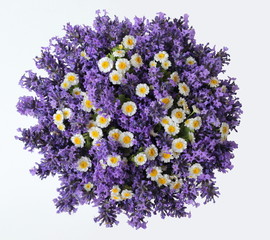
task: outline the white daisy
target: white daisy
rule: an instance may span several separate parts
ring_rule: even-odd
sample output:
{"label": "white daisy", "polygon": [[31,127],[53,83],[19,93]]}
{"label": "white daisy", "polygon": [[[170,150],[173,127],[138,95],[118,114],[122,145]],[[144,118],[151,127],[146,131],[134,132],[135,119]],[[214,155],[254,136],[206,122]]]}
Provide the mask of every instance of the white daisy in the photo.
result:
{"label": "white daisy", "polygon": [[147,84],[138,84],[136,87],[136,95],[140,97],[146,97],[146,96],[149,92],[149,88]]}
{"label": "white daisy", "polygon": [[165,128],[164,126],[166,133],[168,133],[170,135],[174,136],[179,133],[180,129],[178,125],[179,124],[177,124],[173,122],[174,123],[172,123],[165,125]]}
{"label": "white daisy", "polygon": [[210,88],[211,87],[215,88],[218,87],[219,83],[219,80],[215,77],[211,77],[209,81]]}
{"label": "white daisy", "polygon": [[86,172],[92,165],[91,160],[87,157],[82,157],[78,160],[77,165],[77,170],[79,171]]}
{"label": "white daisy", "polygon": [[64,81],[68,81],[70,84],[71,85],[75,85],[79,83],[79,79],[78,75],[72,72],[70,72],[66,74],[64,78]]}
{"label": "white daisy", "polygon": [[94,185],[90,182],[89,182],[85,184],[84,185],[84,189],[89,192],[90,191],[91,191]]}
{"label": "white daisy", "polygon": [[110,73],[109,78],[111,83],[115,85],[117,84],[121,84],[121,82],[123,78],[123,74],[115,70],[114,70]]}
{"label": "white daisy", "polygon": [[98,115],[96,118],[96,122],[97,126],[101,128],[105,128],[108,127],[109,123],[110,125],[111,117],[108,115]]}
{"label": "white daisy", "polygon": [[57,123],[57,128],[61,131],[65,131],[65,125],[62,123],[58,124]]}
{"label": "white daisy", "polygon": [[179,192],[181,187],[183,186],[183,181],[180,179],[177,180],[170,183],[170,188],[176,192]]}
{"label": "white daisy", "polygon": [[130,190],[125,189],[125,191],[124,189],[121,193],[121,196],[123,200],[127,199],[131,199],[133,195],[133,192]]}
{"label": "white daisy", "polygon": [[196,62],[196,60],[192,57],[188,57],[186,60],[186,64],[191,65],[195,64]]}
{"label": "white daisy", "polygon": [[110,191],[111,193],[111,195],[116,195],[120,194],[121,189],[120,188],[118,185],[114,185]]}
{"label": "white daisy", "polygon": [[172,120],[176,123],[182,123],[184,120],[186,116],[184,110],[179,108],[177,108],[173,110],[171,114],[171,116]]}
{"label": "white daisy", "polygon": [[81,51],[80,56],[88,60],[90,59],[89,55],[88,57],[85,51]]}
{"label": "white daisy", "polygon": [[61,85],[61,89],[62,88],[66,90],[68,90],[71,86],[70,82],[65,80],[61,83],[60,87]]}
{"label": "white daisy", "polygon": [[168,116],[164,116],[166,117],[161,118],[160,124],[164,127],[169,124],[173,124],[173,120]]}
{"label": "white daisy", "polygon": [[189,95],[190,89],[187,85],[188,84],[183,83],[179,83],[178,88],[179,86],[179,91],[182,95],[187,96]]}
{"label": "white daisy", "polygon": [[158,52],[156,55],[155,53],[154,60],[158,62],[162,62],[167,60],[169,56],[167,52],[166,51],[162,51]]}
{"label": "white daisy", "polygon": [[189,167],[189,171],[190,177],[195,178],[202,174],[203,167],[198,163],[197,163],[193,164],[193,165]]}
{"label": "white daisy", "polygon": [[148,179],[149,177],[152,181],[156,181],[161,175],[162,171],[160,167],[150,167],[146,169],[147,177]]}
{"label": "white daisy", "polygon": [[86,126],[88,130],[89,129],[93,127],[96,127],[97,125],[95,121],[94,120],[90,120],[87,124]]}
{"label": "white daisy", "polygon": [[123,44],[125,48],[129,49],[133,49],[134,48],[136,44],[136,40],[133,36],[129,35],[127,35],[123,38],[122,43]]}
{"label": "white daisy", "polygon": [[116,57],[124,57],[125,55],[125,51],[120,49],[121,50],[116,50],[113,52],[113,56]]}
{"label": "white daisy", "polygon": [[166,70],[171,66],[171,61],[167,60],[163,61],[161,63],[162,68]]}
{"label": "white daisy", "polygon": [[72,114],[72,110],[69,108],[63,108],[62,110],[64,117],[64,119],[69,119],[70,118]]}
{"label": "white daisy", "polygon": [[192,129],[197,130],[201,127],[202,123],[201,117],[197,116],[197,117],[189,119],[190,120],[188,126],[189,124],[189,128]]}
{"label": "white daisy", "polygon": [[103,134],[102,129],[98,127],[92,127],[87,131],[89,132],[89,136],[93,139],[96,140],[100,140],[98,139],[102,138]]}
{"label": "white daisy", "polygon": [[168,175],[166,174],[164,175],[160,175],[156,181],[159,187],[160,186],[166,186],[170,184],[171,180],[170,180]]}
{"label": "white daisy", "polygon": [[165,109],[168,109],[172,107],[173,103],[174,100],[173,100],[172,96],[169,95],[165,97],[161,99],[160,98],[160,103],[161,101],[164,105]]}
{"label": "white daisy", "polygon": [[75,96],[77,96],[81,95],[82,91],[79,87],[77,87],[72,90],[72,94]]}
{"label": "white daisy", "polygon": [[187,147],[187,142],[182,138],[176,138],[178,139],[174,139],[172,143],[172,148],[174,152],[180,153],[184,151]]}
{"label": "white daisy", "polygon": [[100,71],[106,73],[110,71],[113,67],[113,62],[110,58],[106,57],[101,58],[98,62],[98,66]]}
{"label": "white daisy", "polygon": [[161,161],[162,161],[166,163],[170,162],[170,160],[174,159],[174,157],[172,151],[172,150],[167,151],[169,150],[164,151],[166,150],[161,150],[163,151],[159,154]]}
{"label": "white daisy", "polygon": [[131,60],[130,61],[132,66],[136,68],[140,68],[143,64],[143,62],[142,57],[138,54],[136,53],[131,56]]}
{"label": "white daisy", "polygon": [[111,195],[111,199],[115,201],[121,201],[122,200],[121,195]]}
{"label": "white daisy", "polygon": [[135,103],[131,101],[127,101],[129,102],[125,102],[122,106],[122,108],[121,108],[123,113],[128,116],[132,116],[136,113],[137,109],[137,107]]}
{"label": "white daisy", "polygon": [[122,158],[118,155],[114,156],[111,155],[107,156],[107,165],[112,167],[116,167],[119,166],[121,159]]}
{"label": "white daisy", "polygon": [[122,147],[127,148],[131,147],[132,145],[133,147],[134,141],[133,143],[134,135],[130,132],[123,132],[120,134],[119,141],[122,145]]}
{"label": "white daisy", "polygon": [[118,129],[112,129],[114,130],[110,130],[108,134],[110,137],[116,141],[118,141],[122,132],[123,131],[121,131]]}
{"label": "white daisy", "polygon": [[61,110],[57,110],[55,114],[53,115],[53,119],[55,124],[61,124],[62,123],[64,119],[64,115],[62,111]]}
{"label": "white daisy", "polygon": [[85,141],[82,135],[80,134],[76,134],[72,136],[71,139],[72,143],[77,147],[81,147],[81,149],[84,145]]}
{"label": "white daisy", "polygon": [[229,133],[229,125],[227,123],[223,122],[222,123],[220,128],[221,138],[222,140],[226,140]]}
{"label": "white daisy", "polygon": [[146,148],[144,152],[145,152],[147,159],[152,160],[154,160],[158,155],[158,151],[157,147],[153,144],[152,144]]}
{"label": "white daisy", "polygon": [[87,98],[89,97],[84,97],[83,101],[82,102],[82,109],[87,112],[91,112],[91,111],[93,108],[94,107],[92,101]]}
{"label": "white daisy", "polygon": [[121,58],[117,60],[115,66],[116,64],[116,68],[118,72],[123,73],[127,72],[130,68],[130,63],[127,59],[123,58]]}
{"label": "white daisy", "polygon": [[137,154],[134,158],[134,162],[138,165],[142,165],[146,163],[147,159],[147,157],[145,153],[141,153]]}
{"label": "white daisy", "polygon": [[156,67],[157,66],[157,62],[153,60],[154,61],[150,61],[149,65],[150,69],[152,67]]}
{"label": "white daisy", "polygon": [[173,72],[170,76],[170,77],[175,83],[179,83],[180,79],[178,72],[174,71],[176,72]]}

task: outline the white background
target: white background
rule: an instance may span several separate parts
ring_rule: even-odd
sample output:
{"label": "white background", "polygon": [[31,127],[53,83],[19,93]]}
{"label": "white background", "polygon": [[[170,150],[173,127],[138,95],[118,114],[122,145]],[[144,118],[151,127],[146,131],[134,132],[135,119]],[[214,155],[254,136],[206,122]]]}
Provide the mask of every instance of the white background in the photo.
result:
{"label": "white background", "polygon": [[[213,1],[207,0],[186,1],[160,0],[151,1],[143,0],[79,0],[75,1],[67,0],[54,1],[22,0],[1,1],[0,27],[0,81],[1,85],[0,102],[0,160],[0,240],[39,240],[48,239],[52,240],[87,239],[176,239],[200,239],[204,240],[221,239],[269,239],[269,218],[270,210],[269,177],[270,173],[269,140],[270,132],[269,95],[269,42],[269,27],[270,17],[266,0]],[[162,220],[157,216],[150,218],[147,230],[136,230],[128,226],[125,216],[120,218],[121,224],[111,229],[97,226],[92,219],[97,213],[97,209],[90,206],[81,206],[75,215],[57,214],[52,199],[57,196],[56,189],[58,185],[57,177],[42,181],[30,175],[29,170],[41,156],[23,150],[22,143],[13,139],[17,128],[30,126],[36,121],[18,114],[15,107],[18,97],[29,93],[18,86],[18,81],[25,70],[35,69],[33,58],[40,53],[40,46],[47,46],[50,38],[57,35],[63,36],[62,26],[67,22],[91,25],[97,9],[107,9],[110,15],[132,18],[136,15],[153,18],[157,12],[164,12],[171,17],[178,17],[187,12],[190,16],[190,23],[195,28],[197,41],[203,43],[210,41],[211,46],[215,45],[219,48],[227,46],[231,55],[231,64],[227,69],[227,74],[238,78],[239,92],[244,112],[238,134],[232,134],[230,138],[240,144],[233,161],[235,168],[229,174],[219,174],[217,179],[221,195],[215,204],[211,203],[192,210],[192,218]]]}

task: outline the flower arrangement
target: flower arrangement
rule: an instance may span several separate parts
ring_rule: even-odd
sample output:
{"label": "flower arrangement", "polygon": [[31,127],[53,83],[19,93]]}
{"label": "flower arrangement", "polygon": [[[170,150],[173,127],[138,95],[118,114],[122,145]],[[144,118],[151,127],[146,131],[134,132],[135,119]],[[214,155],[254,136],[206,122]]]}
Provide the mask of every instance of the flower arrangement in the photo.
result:
{"label": "flower arrangement", "polygon": [[52,38],[48,47],[42,49],[41,56],[35,58],[37,68],[46,71],[47,75],[42,77],[31,71],[27,71],[20,81],[21,86],[35,93],[35,96],[24,96],[20,98],[17,107],[19,113],[37,118],[38,124],[27,129],[19,129],[20,134],[17,138],[23,142],[28,150],[38,149],[43,156],[40,162],[29,171],[43,179],[51,175],[58,175],[62,185],[58,188],[59,195],[54,201],[59,212],[75,212],[79,204],[92,204],[99,208],[99,216],[93,219],[110,227],[118,223],[117,214],[124,213],[128,216],[128,224],[137,228],[146,228],[146,217],[159,213],[163,219],[167,216],[178,217],[190,216],[187,205],[199,205],[197,197],[203,198],[205,203],[212,201],[219,195],[218,188],[215,184],[215,171],[226,172],[232,168],[231,160],[234,156],[232,150],[238,147],[236,143],[227,139],[229,133],[239,125],[239,117],[242,112],[241,105],[236,96],[237,85],[234,78],[223,78],[217,76],[226,72],[223,68],[230,60],[226,48],[217,51],[208,45],[197,44],[194,38],[194,29],[188,25],[188,16],[184,15],[178,19],[171,19],[161,12],[151,21],[144,18],[135,18],[133,23],[128,19],[121,21],[116,17],[112,20],[107,14],[101,15],[99,11],[92,27],[65,25],[66,36]]}

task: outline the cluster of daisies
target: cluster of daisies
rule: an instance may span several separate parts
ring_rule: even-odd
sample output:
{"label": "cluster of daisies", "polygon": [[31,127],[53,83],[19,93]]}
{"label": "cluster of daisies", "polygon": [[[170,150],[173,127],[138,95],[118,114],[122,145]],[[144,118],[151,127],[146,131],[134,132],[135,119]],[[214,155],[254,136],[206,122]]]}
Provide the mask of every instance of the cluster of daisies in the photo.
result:
{"label": "cluster of daisies", "polygon": [[128,216],[129,224],[137,228],[146,226],[145,217],[158,213],[163,217],[167,216],[180,217],[189,216],[186,205],[197,204],[196,200],[199,195],[207,202],[213,200],[219,193],[215,183],[215,170],[225,172],[231,168],[232,150],[238,146],[227,138],[231,130],[237,128],[242,107],[236,96],[237,86],[232,78],[222,79],[219,74],[224,72],[223,67],[230,60],[225,48],[218,52],[207,45],[196,44],[193,28],[189,28],[187,16],[171,20],[161,13],[152,21],[136,18],[134,24],[127,19],[121,22],[117,18],[113,21],[106,15],[95,18],[94,29],[87,26],[72,26],[68,24],[65,28],[66,36],[53,38],[48,48],[43,48],[41,56],[36,59],[37,67],[47,71],[49,77],[39,77],[30,70],[22,78],[19,84],[36,93],[37,97],[21,97],[17,106],[20,113],[38,118],[38,124],[28,129],[20,129],[22,137],[17,137],[31,150],[36,148],[44,156],[38,166],[31,169],[31,173],[44,178],[50,175],[58,174],[61,185],[58,190],[59,196],[54,201],[59,212],[74,212],[79,204],[92,204],[99,207],[99,215],[95,220],[110,226],[117,223],[116,216],[122,212]]}

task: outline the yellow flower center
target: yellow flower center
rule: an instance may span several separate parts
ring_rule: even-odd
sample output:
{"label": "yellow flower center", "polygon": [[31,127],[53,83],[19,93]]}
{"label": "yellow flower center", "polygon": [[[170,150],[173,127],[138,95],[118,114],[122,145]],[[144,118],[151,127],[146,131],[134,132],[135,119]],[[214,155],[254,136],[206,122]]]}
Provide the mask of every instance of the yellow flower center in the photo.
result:
{"label": "yellow flower center", "polygon": [[179,183],[174,184],[173,189],[177,190],[178,189],[181,187],[181,183],[177,182]]}
{"label": "yellow flower center", "polygon": [[56,114],[55,117],[56,122],[57,121],[61,121],[62,119],[62,115],[60,114]]}
{"label": "yellow flower center", "polygon": [[118,162],[118,158],[116,157],[112,157],[111,156],[110,161],[112,164],[116,164]]}
{"label": "yellow flower center", "polygon": [[182,88],[184,92],[187,92],[188,90],[187,86],[183,85]]}
{"label": "yellow flower center", "polygon": [[161,60],[162,59],[165,57],[165,54],[163,53],[159,53],[158,56]]}
{"label": "yellow flower center", "polygon": [[68,111],[63,111],[63,115],[66,117],[68,117],[70,112]]}
{"label": "yellow flower center", "polygon": [[112,196],[112,199],[115,200],[119,200],[120,199],[119,196]]}
{"label": "yellow flower center", "polygon": [[134,108],[132,105],[127,105],[125,108],[126,112],[129,113],[133,112]]}
{"label": "yellow flower center", "polygon": [[107,121],[108,120],[104,117],[102,115],[99,119],[99,121],[101,124],[105,124]]}
{"label": "yellow flower center", "polygon": [[163,158],[168,159],[171,157],[171,154],[167,153],[163,153],[162,156]]}
{"label": "yellow flower center", "polygon": [[91,123],[87,124],[87,128],[95,127],[95,126],[94,122],[89,122]]}
{"label": "yellow flower center", "polygon": [[89,184],[85,184],[85,188],[90,189],[91,187],[91,185]]}
{"label": "yellow flower center", "polygon": [[167,62],[165,62],[163,63],[164,67],[166,67],[170,64]]}
{"label": "yellow flower center", "polygon": [[118,132],[116,132],[112,134],[112,137],[116,140],[118,140],[120,135]]}
{"label": "yellow flower center", "polygon": [[121,62],[118,64],[118,68],[122,70],[123,70],[127,68],[127,64],[125,62]]}
{"label": "yellow flower center", "polygon": [[111,191],[115,194],[119,193],[119,189],[117,188],[113,188]]}
{"label": "yellow flower center", "polygon": [[169,120],[167,119],[162,119],[162,123],[164,124],[168,124],[169,122]]}
{"label": "yellow flower center", "polygon": [[75,81],[76,77],[74,75],[70,75],[69,77],[68,75],[68,81],[72,82]]}
{"label": "yellow flower center", "polygon": [[151,173],[150,171],[150,176],[153,177],[157,176],[158,172],[156,169],[152,169]]}
{"label": "yellow flower center", "polygon": [[125,192],[124,195],[125,198],[127,198],[131,196],[131,193],[127,192]]}
{"label": "yellow flower center", "polygon": [[139,57],[136,57],[135,61],[140,64],[141,62],[142,64],[142,60],[141,57],[137,56]]}
{"label": "yellow flower center", "polygon": [[167,104],[171,101],[170,100],[169,98],[163,98],[161,101],[162,103]]}
{"label": "yellow flower center", "polygon": [[193,60],[189,60],[188,63],[188,64],[193,65],[194,63],[194,61]]}
{"label": "yellow flower center", "polygon": [[118,79],[120,79],[118,74],[114,74],[112,77],[113,81],[117,81],[116,82],[120,80]]}
{"label": "yellow flower center", "polygon": [[64,88],[67,88],[68,87],[68,83],[66,82],[64,82],[63,85]]}
{"label": "yellow flower center", "polygon": [[181,142],[177,142],[175,145],[176,148],[178,149],[182,149],[184,146],[185,145]]}
{"label": "yellow flower center", "polygon": [[119,49],[123,49],[123,45],[119,45],[119,47],[118,45]]}
{"label": "yellow flower center", "polygon": [[140,93],[145,94],[146,92],[146,88],[144,87],[142,87],[139,89]]}
{"label": "yellow flower center", "polygon": [[200,123],[198,120],[194,120],[196,121],[193,121],[193,127],[195,128],[199,127]]}
{"label": "yellow flower center", "polygon": [[144,162],[145,160],[146,159],[142,156],[140,156],[137,158],[138,162]]}
{"label": "yellow flower center", "polygon": [[95,131],[92,131],[91,135],[95,138],[99,137],[99,132],[97,130],[93,130]]}
{"label": "yellow flower center", "polygon": [[182,118],[183,117],[183,113],[179,111],[175,113],[176,118]]}
{"label": "yellow flower center", "polygon": [[80,167],[80,168],[84,169],[88,167],[88,162],[84,161],[81,161],[79,165]]}
{"label": "yellow flower center", "polygon": [[109,67],[109,65],[110,65],[108,61],[103,61],[101,65],[103,69],[104,68],[105,69]]}
{"label": "yellow flower center", "polygon": [[128,44],[126,45],[133,45],[134,43],[132,39],[130,38],[129,38],[126,43]]}
{"label": "yellow flower center", "polygon": [[91,108],[93,106],[91,101],[90,100],[86,100],[85,102],[85,106],[88,108]]}
{"label": "yellow flower center", "polygon": [[172,125],[171,124],[168,128],[168,132],[170,133],[174,133],[176,131],[176,127]]}
{"label": "yellow flower center", "polygon": [[131,137],[127,136],[126,135],[123,139],[123,141],[125,144],[129,144],[131,141]]}
{"label": "yellow flower center", "polygon": [[149,153],[150,156],[154,156],[156,153],[155,149],[153,148],[151,148],[148,153]]}
{"label": "yellow flower center", "polygon": [[228,129],[225,125],[222,129],[222,133],[225,134],[229,133],[228,132]]}
{"label": "yellow flower center", "polygon": [[215,79],[211,79],[210,83],[213,85],[217,85],[218,83],[219,82]]}
{"label": "yellow flower center", "polygon": [[59,126],[58,124],[58,129],[62,131],[64,130],[64,126],[65,125],[61,124]]}
{"label": "yellow flower center", "polygon": [[158,181],[158,183],[162,185],[166,184],[167,180],[166,179],[162,177],[163,178],[159,178]]}
{"label": "yellow flower center", "polygon": [[197,174],[196,175],[200,173],[201,172],[200,168],[197,167],[192,170],[193,174]]}
{"label": "yellow flower center", "polygon": [[74,143],[77,145],[81,144],[81,139],[79,137],[75,137],[74,139]]}

